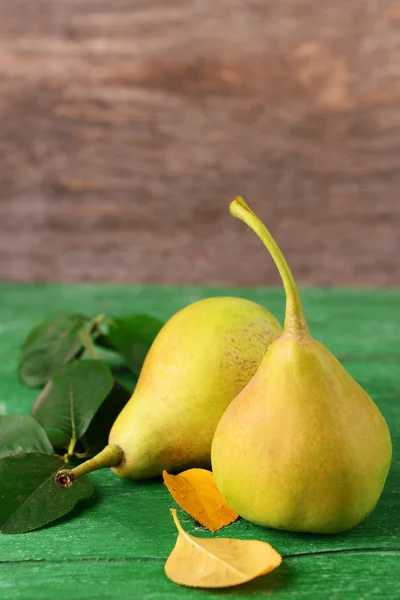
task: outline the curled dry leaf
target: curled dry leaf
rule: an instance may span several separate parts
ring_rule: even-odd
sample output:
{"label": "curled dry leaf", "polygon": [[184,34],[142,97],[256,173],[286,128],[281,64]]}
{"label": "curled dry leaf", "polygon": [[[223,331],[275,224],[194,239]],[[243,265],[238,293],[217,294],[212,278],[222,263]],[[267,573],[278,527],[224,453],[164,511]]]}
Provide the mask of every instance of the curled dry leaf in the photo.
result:
{"label": "curled dry leaf", "polygon": [[198,468],[194,468],[185,471],[176,476],[168,474],[164,469],[163,474],[164,482],[176,502],[187,512],[200,523],[209,529],[212,533],[235,521],[240,516],[235,511],[228,506],[217,488],[212,471]]}
{"label": "curled dry leaf", "polygon": [[192,536],[185,532],[181,526],[177,517],[175,508],[170,510],[178,530],[178,536],[176,544],[165,565],[165,572],[168,578],[178,584],[192,587],[211,588],[218,588],[235,586],[249,581],[257,577],[268,573],[276,568],[281,564],[282,558],[270,545],[264,542],[253,540],[242,540],[223,538],[200,538]]}

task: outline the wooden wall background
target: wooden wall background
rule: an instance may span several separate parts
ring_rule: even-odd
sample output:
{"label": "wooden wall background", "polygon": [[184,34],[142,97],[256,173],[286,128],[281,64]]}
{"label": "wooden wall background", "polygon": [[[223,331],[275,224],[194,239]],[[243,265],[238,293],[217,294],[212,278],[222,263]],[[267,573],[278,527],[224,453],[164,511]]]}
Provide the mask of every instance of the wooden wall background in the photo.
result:
{"label": "wooden wall background", "polygon": [[205,282],[227,284],[278,284],[274,267],[255,236],[228,214],[228,202],[240,192],[268,223],[302,284],[400,286],[400,1],[339,0],[330,3],[317,0],[17,0],[0,0],[0,279],[17,281],[44,280],[91,280],[159,282]]}

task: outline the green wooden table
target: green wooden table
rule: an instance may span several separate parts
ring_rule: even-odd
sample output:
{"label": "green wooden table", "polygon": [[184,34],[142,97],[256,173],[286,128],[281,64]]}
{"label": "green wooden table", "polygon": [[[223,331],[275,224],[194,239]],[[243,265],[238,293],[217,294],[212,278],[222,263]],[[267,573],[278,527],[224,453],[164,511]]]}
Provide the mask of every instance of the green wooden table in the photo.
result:
{"label": "green wooden table", "polygon": [[[266,597],[310,599],[328,599],[400,598],[400,291],[382,291],[335,289],[309,289],[301,292],[312,333],[330,348],[375,400],[388,422],[393,439],[394,455],[391,471],[380,503],[368,519],[350,532],[333,536],[298,535],[260,528],[241,520],[215,535],[268,540],[283,556],[283,564],[275,572],[240,587],[216,592],[177,587],[164,576],[164,563],[175,543],[176,532],[168,509],[175,504],[161,481],[137,484],[121,480],[108,470],[91,475],[96,487],[95,497],[79,505],[70,515],[43,529],[22,535],[2,535],[0,546],[0,599],[5,600],[44,600],[51,598],[82,600],[129,599],[157,600],[194,598],[220,599],[224,597],[256,598]],[[145,311],[166,319],[186,304],[207,296],[232,294],[252,299],[268,307],[282,321],[285,297],[280,289],[243,289],[178,287],[83,285],[18,285],[2,284],[0,288],[0,414],[28,413],[38,392],[21,385],[16,376],[17,357],[23,338],[32,325],[44,316],[63,311],[77,311],[94,316],[103,312],[114,316]],[[209,535],[180,509],[180,519],[188,531],[200,535]]]}

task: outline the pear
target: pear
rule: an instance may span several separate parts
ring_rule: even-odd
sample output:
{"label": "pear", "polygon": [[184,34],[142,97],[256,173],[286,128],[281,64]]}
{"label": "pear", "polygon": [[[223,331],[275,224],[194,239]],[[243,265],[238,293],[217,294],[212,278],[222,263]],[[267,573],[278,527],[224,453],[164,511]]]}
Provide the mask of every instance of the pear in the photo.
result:
{"label": "pear", "polygon": [[386,422],[374,402],[324,345],[310,336],[299,294],[292,274],[279,248],[264,224],[250,209],[244,200],[238,196],[230,205],[231,214],[243,221],[254,230],[272,255],[282,279],[286,294],[286,312],[284,330],[281,336],[270,345],[255,375],[228,407],[217,426],[212,445],[212,466],[217,486],[228,504],[243,517],[252,522],[267,527],[297,532],[336,533],[352,528],[360,522],[373,510],[382,492],[391,462],[391,438]]}
{"label": "pear", "polygon": [[276,318],[263,307],[249,300],[231,297],[215,297],[198,301],[180,310],[161,328],[148,353],[132,396],[117,418],[109,434],[109,445],[96,456],[70,471],[62,470],[55,477],[60,487],[68,487],[81,475],[102,467],[111,467],[119,476],[133,479],[144,479],[160,475],[164,469],[171,473],[191,467],[209,467],[212,438],[219,420],[227,406],[253,376],[268,345],[281,333],[282,329]]}

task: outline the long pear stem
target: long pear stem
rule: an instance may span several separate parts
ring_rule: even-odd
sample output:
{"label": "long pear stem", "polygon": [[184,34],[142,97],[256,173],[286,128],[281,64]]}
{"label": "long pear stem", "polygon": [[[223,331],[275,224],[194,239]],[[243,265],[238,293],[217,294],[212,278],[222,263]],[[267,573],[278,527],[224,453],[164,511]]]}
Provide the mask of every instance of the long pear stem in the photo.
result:
{"label": "long pear stem", "polygon": [[309,335],[308,327],[305,318],[304,312],[299,293],[291,271],[280,249],[267,228],[264,224],[253,212],[242,197],[238,196],[230,203],[230,211],[232,215],[246,223],[258,236],[264,244],[270,253],[280,274],[286,294],[286,307],[285,322],[284,326],[286,334],[305,337]]}
{"label": "long pear stem", "polygon": [[55,481],[60,487],[67,488],[74,484],[75,480],[83,475],[102,468],[117,466],[121,463],[124,457],[124,453],[120,447],[114,444],[109,444],[99,454],[70,470],[66,469],[63,469],[57,472],[55,476]]}

